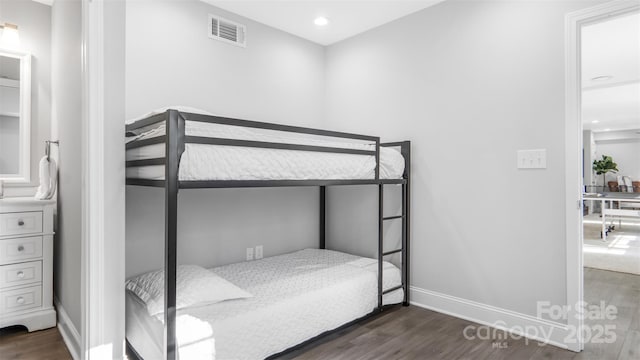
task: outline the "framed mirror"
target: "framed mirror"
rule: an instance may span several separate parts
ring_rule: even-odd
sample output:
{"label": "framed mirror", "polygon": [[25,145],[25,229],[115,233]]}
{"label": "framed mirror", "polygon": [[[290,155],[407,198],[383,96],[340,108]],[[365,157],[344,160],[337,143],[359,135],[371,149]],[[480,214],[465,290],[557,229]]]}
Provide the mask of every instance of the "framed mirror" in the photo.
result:
{"label": "framed mirror", "polygon": [[31,98],[31,55],[26,53],[0,48],[0,179],[6,183],[30,183],[30,142]]}

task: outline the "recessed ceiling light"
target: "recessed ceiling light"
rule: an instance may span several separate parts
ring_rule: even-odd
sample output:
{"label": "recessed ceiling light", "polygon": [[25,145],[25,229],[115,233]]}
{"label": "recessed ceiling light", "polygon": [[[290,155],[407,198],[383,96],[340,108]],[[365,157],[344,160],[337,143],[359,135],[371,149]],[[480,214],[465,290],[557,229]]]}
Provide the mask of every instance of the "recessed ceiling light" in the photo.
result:
{"label": "recessed ceiling light", "polygon": [[613,76],[609,75],[605,75],[603,76],[599,76],[591,78],[592,81],[604,81],[609,80],[613,78]]}
{"label": "recessed ceiling light", "polygon": [[592,123],[595,124],[599,123],[599,120],[593,120]]}
{"label": "recessed ceiling light", "polygon": [[314,24],[318,26],[326,26],[329,22],[329,21],[326,17],[320,16],[318,17],[316,17],[314,21]]}
{"label": "recessed ceiling light", "polygon": [[611,129],[610,128],[606,128],[606,129],[603,130],[605,131],[610,131]]}

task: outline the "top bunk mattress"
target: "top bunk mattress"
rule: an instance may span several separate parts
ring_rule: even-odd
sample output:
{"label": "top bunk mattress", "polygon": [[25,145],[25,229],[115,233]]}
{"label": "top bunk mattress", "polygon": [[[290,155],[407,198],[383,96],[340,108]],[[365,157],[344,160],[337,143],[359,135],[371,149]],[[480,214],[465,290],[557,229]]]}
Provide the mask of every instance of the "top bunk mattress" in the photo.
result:
{"label": "top bunk mattress", "polygon": [[[375,179],[376,156],[366,155],[305,151],[187,143],[180,161],[179,180],[183,181],[196,180],[200,181],[219,180],[314,180]],[[369,141],[305,134],[283,131],[192,121],[186,120],[185,125],[185,135],[205,137],[318,146],[375,151],[375,144]],[[404,172],[404,157],[394,148],[380,147],[380,179],[401,179]],[[126,150],[126,161],[159,158],[165,157],[165,144],[155,144]],[[127,178],[158,180],[164,180],[165,170],[163,165],[127,167]],[[128,138],[126,142],[164,136],[166,132],[165,124],[161,123],[151,127],[143,128],[134,136]]]}

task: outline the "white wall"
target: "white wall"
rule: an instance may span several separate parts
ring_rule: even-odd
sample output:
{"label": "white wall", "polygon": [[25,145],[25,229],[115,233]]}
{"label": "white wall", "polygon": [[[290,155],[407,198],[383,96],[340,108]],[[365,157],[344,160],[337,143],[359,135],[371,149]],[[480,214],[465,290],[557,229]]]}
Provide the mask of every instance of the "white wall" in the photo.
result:
{"label": "white wall", "polygon": [[[583,185],[587,186],[591,185],[595,185],[595,174],[593,171],[593,162],[596,157],[596,148],[594,136],[592,130],[583,130]],[[591,191],[588,188],[587,191]]]}
{"label": "white wall", "polygon": [[[339,130],[379,134],[387,141],[411,139],[413,162],[411,284],[416,287],[529,315],[536,316],[536,302],[542,300],[557,304],[566,303],[564,197],[564,17],[566,13],[592,5],[585,2],[467,2],[448,1],[329,47],[326,51],[327,126]],[[516,150],[537,148],[547,149],[547,168],[543,170],[517,170]],[[364,195],[346,191],[333,206],[344,207],[361,202]]]}
{"label": "white wall", "polygon": [[[377,258],[378,230],[377,224],[378,214],[378,186],[351,186],[331,187],[327,188],[327,248],[373,258]],[[384,221],[383,227],[383,243],[385,252],[397,249],[402,246],[401,238],[402,224],[401,220]],[[387,185],[384,189],[384,216],[392,216],[401,215],[401,186]],[[401,265],[401,254],[385,257],[385,260],[390,261],[399,266]]]}
{"label": "white wall", "polygon": [[[245,248],[264,244],[264,256],[270,256],[309,247],[318,247],[318,190],[305,188],[272,188],[268,189],[201,189],[181,190],[179,198],[178,232],[179,236],[178,262],[206,266],[226,264],[243,261],[245,257]],[[146,271],[163,267],[164,241],[164,194],[161,189],[127,187],[127,275],[131,276]]]}
{"label": "white wall", "polygon": [[[586,192],[595,192],[599,190],[598,188],[594,187],[596,184],[596,176],[593,170],[593,162],[596,156],[596,146],[594,136],[592,130],[583,130],[583,140],[582,138],[583,148],[582,157],[583,163],[583,185]],[[588,214],[593,213],[595,201],[587,200],[583,202],[587,209]]]}
{"label": "white wall", "polygon": [[41,157],[44,153],[44,141],[50,139],[51,131],[51,58],[52,54],[51,35],[51,7],[32,1],[0,1],[0,22],[7,22],[19,25],[20,49],[31,53],[32,57],[31,77],[32,76],[31,92],[31,157],[30,164],[31,182],[27,184],[5,184],[5,186],[18,187],[38,186],[38,164]]}
{"label": "white wall", "polygon": [[[612,137],[607,140],[603,133],[599,133],[596,139],[596,159],[601,159],[602,155],[606,155],[611,156],[616,163],[619,170],[616,174],[612,173],[608,173],[606,177],[608,181],[615,181],[618,175],[629,176],[635,181],[640,181],[640,136],[636,135],[632,137],[622,138],[616,138]],[[598,183],[602,183],[602,175],[598,175],[596,179]]]}
{"label": "white wall", "polygon": [[[319,127],[324,116],[324,48],[294,36],[226,12],[198,1],[130,1],[126,6],[126,117],[138,116],[155,108],[172,105],[192,106],[225,116],[296,125]],[[314,188],[284,189],[180,190],[179,208],[180,261],[209,265],[243,261],[246,247],[263,244],[265,256],[318,245],[318,190]],[[127,238],[126,247],[128,276],[163,266],[163,194],[160,190],[127,186]],[[207,25],[209,12],[247,25],[247,48],[236,47],[207,37]]]}
{"label": "white wall", "polygon": [[111,348],[112,359],[120,359],[124,353],[125,321],[125,304],[123,288],[125,277],[124,258],[125,248],[125,170],[123,162],[125,151],[124,136],[125,127],[122,121],[125,115],[125,64],[126,4],[122,1],[105,1],[104,6],[104,46],[104,91],[103,95],[105,124],[103,133],[104,153],[104,189],[105,200],[102,204],[105,224],[104,233],[105,244],[104,251],[105,264],[119,264],[104,274],[105,282],[104,312],[110,315],[105,317],[101,332],[103,344]]}
{"label": "white wall", "polygon": [[81,195],[82,179],[81,144],[82,140],[81,119],[82,94],[81,89],[81,1],[55,1],[52,7],[52,26],[51,30],[52,44],[52,136],[60,140],[59,152],[55,153],[57,158],[59,171],[58,194],[58,226],[55,237],[54,258],[54,292],[77,330],[81,330],[81,248],[82,208]]}
{"label": "white wall", "polygon": [[19,159],[20,143],[20,117],[12,115],[19,113],[20,103],[20,86],[19,82],[20,76],[20,59],[5,57],[0,57],[0,78],[6,78],[11,80],[7,82],[0,82],[0,174],[18,174],[20,165]]}
{"label": "white wall", "polygon": [[0,158],[0,174],[16,174],[19,170],[19,157],[14,155],[19,153],[20,146],[19,141],[20,137],[19,134],[20,122],[18,117],[0,115],[0,154],[3,154]]}
{"label": "white wall", "polygon": [[[323,118],[323,47],[261,24],[237,16],[195,0],[175,1],[157,1],[143,0],[128,2],[127,7],[127,77],[127,117],[139,116],[155,108],[171,105],[186,105],[198,107],[219,114],[262,121],[288,123],[300,125],[317,125]],[[237,20],[247,25],[247,48],[242,48],[227,44],[207,37],[208,13],[218,14],[231,20]]]}

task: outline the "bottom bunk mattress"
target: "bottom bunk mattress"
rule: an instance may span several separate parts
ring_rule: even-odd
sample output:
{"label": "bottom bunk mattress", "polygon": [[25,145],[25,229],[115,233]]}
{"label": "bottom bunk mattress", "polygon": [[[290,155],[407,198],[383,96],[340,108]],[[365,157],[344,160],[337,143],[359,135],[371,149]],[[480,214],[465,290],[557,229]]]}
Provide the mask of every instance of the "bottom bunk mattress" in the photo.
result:
{"label": "bottom bunk mattress", "polygon": [[[264,359],[370,313],[377,307],[377,260],[365,258],[330,250],[307,249],[300,251],[255,261],[238,263],[209,269],[214,273],[251,294],[248,298],[223,301],[215,304],[181,309],[177,313],[177,340],[179,355],[181,359]],[[126,321],[127,341],[141,357],[148,360],[163,358],[163,313],[151,316],[143,301],[132,292],[127,290],[126,303],[127,320]],[[383,265],[383,288],[388,289],[401,284],[401,274],[398,268],[386,261]],[[383,301],[385,305],[399,303],[403,300],[403,290],[399,289],[384,295]]]}

